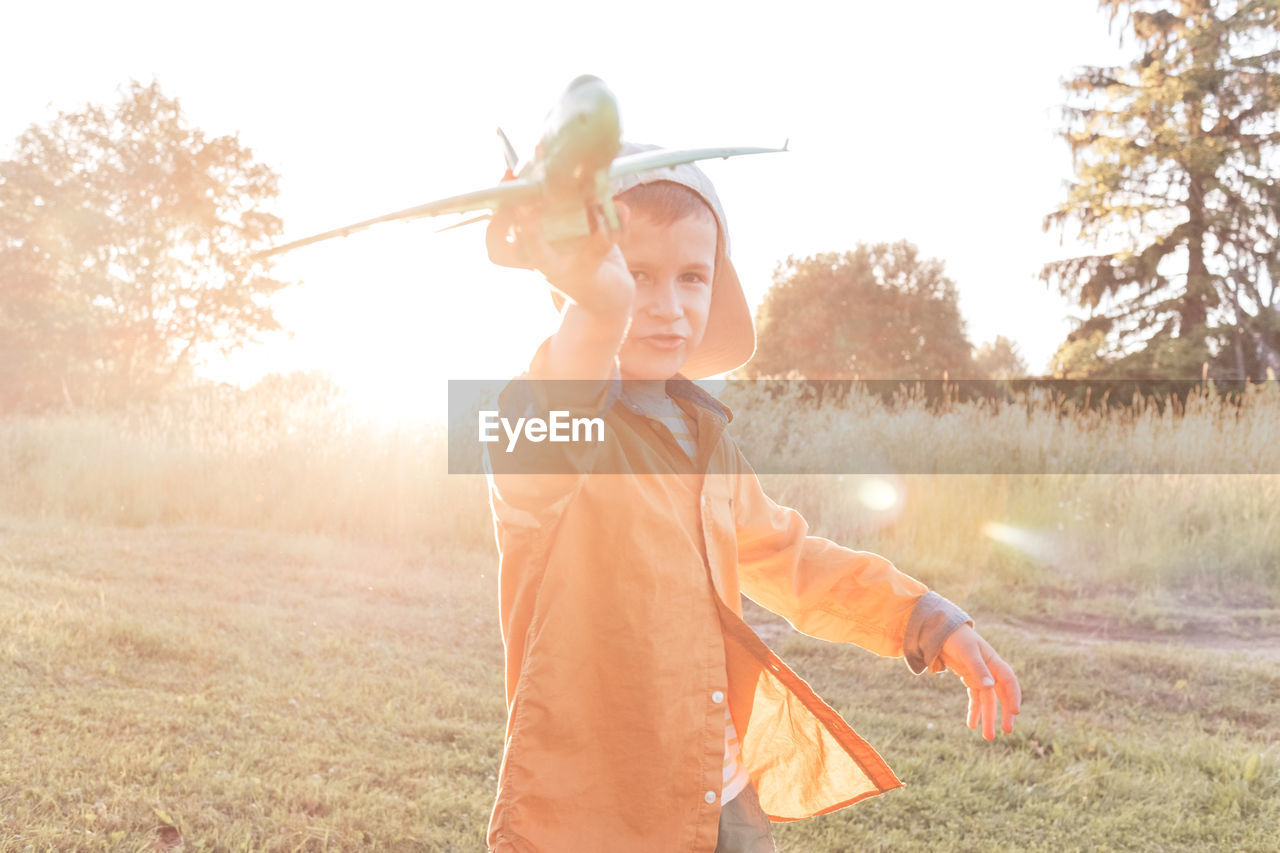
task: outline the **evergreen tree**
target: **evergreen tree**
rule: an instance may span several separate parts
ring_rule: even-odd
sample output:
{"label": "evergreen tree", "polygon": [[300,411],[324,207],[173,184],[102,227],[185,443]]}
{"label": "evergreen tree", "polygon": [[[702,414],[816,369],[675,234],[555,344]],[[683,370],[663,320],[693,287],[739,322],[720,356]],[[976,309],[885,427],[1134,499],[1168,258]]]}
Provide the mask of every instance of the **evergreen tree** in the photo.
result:
{"label": "evergreen tree", "polygon": [[1076,175],[1065,202],[1046,218],[1045,229],[1074,222],[1099,253],[1047,264],[1042,276],[1091,313],[1069,337],[1058,363],[1072,362],[1075,375],[1199,378],[1202,362],[1210,361],[1218,375],[1258,376],[1269,366],[1280,369],[1280,236],[1280,16],[1279,0],[1101,0],[1100,6],[1122,21],[1142,52],[1126,67],[1087,67],[1064,83],[1072,95],[1064,134],[1074,155]]}

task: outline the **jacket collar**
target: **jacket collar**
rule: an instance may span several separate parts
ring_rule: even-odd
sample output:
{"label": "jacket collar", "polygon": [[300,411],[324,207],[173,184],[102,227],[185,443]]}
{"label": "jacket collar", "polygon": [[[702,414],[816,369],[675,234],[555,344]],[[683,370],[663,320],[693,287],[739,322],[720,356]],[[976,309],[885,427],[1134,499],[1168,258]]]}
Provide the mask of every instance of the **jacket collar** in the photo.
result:
{"label": "jacket collar", "polygon": [[706,409],[724,421],[726,425],[732,421],[733,413],[729,408],[715,397],[691,380],[678,373],[666,382],[666,390],[672,397],[679,397],[689,400]]}
{"label": "jacket collar", "polygon": [[[732,421],[733,417],[732,411],[724,404],[694,382],[678,372],[677,374],[666,381],[665,390],[669,396],[687,400],[711,413],[726,425]],[[644,414],[625,394],[620,394],[619,399],[628,409],[639,414]],[[621,382],[620,377],[614,376]]]}

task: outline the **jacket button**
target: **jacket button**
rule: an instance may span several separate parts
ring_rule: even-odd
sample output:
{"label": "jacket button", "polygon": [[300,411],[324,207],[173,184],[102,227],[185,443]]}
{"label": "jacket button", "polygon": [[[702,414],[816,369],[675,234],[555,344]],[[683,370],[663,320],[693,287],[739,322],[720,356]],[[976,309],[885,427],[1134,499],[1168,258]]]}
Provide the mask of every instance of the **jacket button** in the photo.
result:
{"label": "jacket button", "polygon": [[704,797],[705,801],[709,804],[715,803],[717,795],[714,791],[707,791]]}
{"label": "jacket button", "polygon": [[716,691],[711,694],[711,698],[714,703],[718,704],[724,701],[724,693],[721,691]]}

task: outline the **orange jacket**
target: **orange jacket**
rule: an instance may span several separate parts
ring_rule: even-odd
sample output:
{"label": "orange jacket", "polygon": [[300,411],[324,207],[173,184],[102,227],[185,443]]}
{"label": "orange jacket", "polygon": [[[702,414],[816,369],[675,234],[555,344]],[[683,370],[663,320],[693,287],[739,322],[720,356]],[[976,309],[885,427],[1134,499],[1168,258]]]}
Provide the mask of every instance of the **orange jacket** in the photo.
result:
{"label": "orange jacket", "polygon": [[[667,390],[697,423],[697,461],[691,461],[664,428],[618,401],[619,382],[589,384],[576,403],[570,383],[513,382],[502,392],[501,409],[515,416],[560,409],[577,416],[602,415],[607,426],[605,442],[526,443],[513,454],[494,444],[484,454],[500,560],[500,599],[509,719],[487,845],[493,851],[713,851],[716,846],[724,747],[724,700],[728,702],[741,742],[741,757],[767,815],[780,822],[822,814],[901,785],[882,758],[765,645],[742,619],[740,592],[788,619],[800,631],[826,640],[853,643],[885,656],[901,656],[912,610],[928,589],[880,556],[809,535],[802,515],[771,500],[725,429],[733,414],[700,387],[676,377]],[[528,374],[536,378],[545,342]]]}

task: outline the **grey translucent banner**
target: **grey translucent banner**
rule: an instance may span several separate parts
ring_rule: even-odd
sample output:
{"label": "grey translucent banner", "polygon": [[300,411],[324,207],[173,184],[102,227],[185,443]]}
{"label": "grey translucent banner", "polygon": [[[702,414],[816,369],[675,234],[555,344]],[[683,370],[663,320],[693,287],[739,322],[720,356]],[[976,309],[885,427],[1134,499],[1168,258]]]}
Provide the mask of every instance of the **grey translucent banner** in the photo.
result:
{"label": "grey translucent banner", "polygon": [[[716,407],[711,398],[732,415],[725,431],[758,474],[1280,474],[1280,390],[1276,381],[1084,380],[960,380],[717,380],[668,382],[664,390],[685,405]],[[622,474],[670,473],[638,469],[628,458],[623,436],[633,441],[643,417],[631,404],[652,394],[654,388],[626,383],[508,380],[450,380],[449,385],[449,473],[483,474],[485,453],[495,473],[569,473]],[[654,425],[652,441],[662,442],[662,431]]]}

